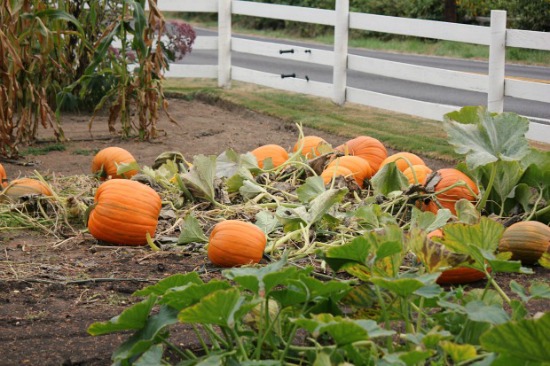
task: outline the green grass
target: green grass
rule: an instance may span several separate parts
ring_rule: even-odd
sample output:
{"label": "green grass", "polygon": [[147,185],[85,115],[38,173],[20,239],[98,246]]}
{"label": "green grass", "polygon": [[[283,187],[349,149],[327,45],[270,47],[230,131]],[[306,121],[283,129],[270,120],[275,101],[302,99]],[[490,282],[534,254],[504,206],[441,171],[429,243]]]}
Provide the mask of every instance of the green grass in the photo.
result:
{"label": "green grass", "polygon": [[239,106],[278,118],[289,123],[296,123],[342,136],[352,138],[362,135],[366,135],[379,139],[385,146],[397,150],[407,151],[451,162],[460,158],[446,140],[447,136],[440,122],[415,117],[349,103],[344,106],[338,106],[326,99],[270,89],[250,84],[233,82],[230,89],[217,88],[215,80],[193,79],[170,79],[165,81],[166,91],[188,99],[214,100]]}
{"label": "green grass", "polygon": [[23,156],[27,156],[31,155],[34,156],[41,155],[45,155],[53,151],[64,151],[66,150],[66,146],[61,143],[53,143],[55,144],[50,144],[39,147],[29,147],[22,151],[21,154]]}

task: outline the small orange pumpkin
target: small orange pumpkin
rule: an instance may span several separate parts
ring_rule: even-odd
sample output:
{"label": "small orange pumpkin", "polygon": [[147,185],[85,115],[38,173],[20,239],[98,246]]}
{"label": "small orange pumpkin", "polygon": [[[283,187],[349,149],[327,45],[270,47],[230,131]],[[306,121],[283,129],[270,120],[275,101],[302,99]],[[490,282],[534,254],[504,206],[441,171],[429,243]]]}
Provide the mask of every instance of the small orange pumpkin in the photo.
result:
{"label": "small orange pumpkin", "polygon": [[418,165],[426,165],[422,159],[418,156],[412,153],[406,152],[399,152],[387,157],[380,165],[380,169],[385,165],[391,162],[395,162],[397,169],[402,172],[411,166]]}
{"label": "small orange pumpkin", "polygon": [[124,149],[119,147],[108,147],[98,152],[94,157],[92,161],[92,173],[99,176],[100,180],[105,181],[106,179],[129,178],[137,174],[138,170],[132,170],[127,172],[122,175],[117,175],[117,171],[118,165],[125,163],[132,163],[137,162],[131,153]]}
{"label": "small orange pumpkin", "polygon": [[288,154],[286,150],[282,147],[278,145],[274,144],[269,144],[258,147],[250,152],[256,157],[259,167],[263,169],[265,159],[271,158],[274,167],[278,167],[288,160]]}
{"label": "small orange pumpkin", "polygon": [[[430,168],[425,165],[414,165],[411,167],[409,167],[402,172],[407,178],[410,184],[416,184],[425,185],[428,176],[434,171]],[[416,180],[415,178],[416,175]]]}
{"label": "small orange pumpkin", "polygon": [[48,186],[41,181],[36,179],[28,178],[21,178],[13,181],[11,183],[3,192],[3,194],[9,197],[19,197],[25,195],[34,194],[48,196],[54,195],[49,186]]}
{"label": "small orange pumpkin", "polygon": [[293,152],[297,152],[301,145],[301,154],[305,156],[308,160],[309,159],[322,155],[325,150],[331,150],[330,144],[320,137],[312,135],[308,135],[310,136],[305,136],[297,141],[293,148]]}
{"label": "small orange pumpkin", "polygon": [[349,155],[345,156],[342,156],[335,159],[327,165],[326,170],[332,167],[341,166],[347,168],[351,171],[355,180],[360,188],[363,188],[363,184],[364,180],[372,177],[373,172],[367,160],[356,156]]}
{"label": "small orange pumpkin", "polygon": [[[433,179],[441,179],[434,187],[436,193],[444,190],[444,192],[436,194],[436,197],[441,206],[450,210],[454,214],[456,214],[455,203],[461,199],[466,199],[474,203],[479,193],[477,185],[466,175],[457,169],[451,168],[445,168],[439,170],[431,176],[427,184]],[[423,210],[435,213],[440,209],[434,201],[430,201],[423,204]],[[465,183],[469,187],[461,186],[457,186],[446,190],[448,188],[461,181]]]}
{"label": "small orange pumpkin", "polygon": [[247,222],[236,220],[226,220],[220,222],[215,225],[210,235],[207,251],[208,258],[213,264],[224,267],[230,267],[258,263],[262,258],[267,240],[265,233],[257,226]]}
{"label": "small orange pumpkin", "polygon": [[[485,273],[482,271],[468,267],[459,266],[457,267],[448,269],[443,271],[437,279],[436,283],[440,285],[444,285],[463,284],[475,282],[486,278]],[[443,237],[443,232],[440,228],[431,232],[427,236],[428,238],[437,237]],[[489,267],[488,269],[489,273],[491,270]]]}
{"label": "small orange pumpkin", "polygon": [[2,164],[0,164],[0,190],[8,185],[8,181],[6,172]]}
{"label": "small orange pumpkin", "polygon": [[499,250],[502,252],[511,251],[513,260],[519,260],[524,264],[535,264],[540,258],[550,247],[550,227],[540,222],[534,221],[521,221],[512,225],[505,230],[499,242]]}
{"label": "small orange pumpkin", "polygon": [[161,199],[157,192],[150,187],[136,181],[121,179],[114,179],[102,183],[97,190],[94,199],[94,205],[89,215],[88,228],[93,237],[99,240],[119,245],[139,246],[147,244],[146,236],[147,232],[154,237],[161,208]]}
{"label": "small orange pumpkin", "polygon": [[328,167],[324,170],[322,172],[320,176],[324,179],[323,180],[324,184],[326,185],[331,182],[332,179],[338,176],[349,177],[350,177],[354,176],[353,172],[348,168],[344,166],[331,166],[333,167]]}
{"label": "small orange pumpkin", "polygon": [[360,136],[346,142],[335,149],[338,151],[347,154],[360,157],[368,161],[374,174],[378,171],[381,164],[387,157],[387,151],[384,145],[378,140],[372,137],[366,136]]}

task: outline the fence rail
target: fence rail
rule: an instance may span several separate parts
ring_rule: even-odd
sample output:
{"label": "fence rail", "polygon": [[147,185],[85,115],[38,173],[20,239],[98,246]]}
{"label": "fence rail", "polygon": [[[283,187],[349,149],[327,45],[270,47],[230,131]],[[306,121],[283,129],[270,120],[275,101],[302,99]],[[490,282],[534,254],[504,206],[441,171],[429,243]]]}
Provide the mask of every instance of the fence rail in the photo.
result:
{"label": "fence rail", "polygon": [[[550,84],[504,77],[505,47],[516,47],[550,51],[550,33],[506,29],[506,12],[498,10],[491,11],[490,27],[349,12],[349,0],[337,0],[335,10],[328,10],[236,0],[158,0],[158,6],[162,11],[181,12],[210,12],[218,14],[218,37],[197,37],[194,48],[204,50],[218,50],[218,65],[170,65],[169,77],[188,77],[217,78],[219,87],[229,87],[231,80],[242,81],[279,89],[329,98],[338,104],[351,102],[430,119],[441,120],[444,114],[462,106],[439,104],[383,94],[347,86],[347,72],[351,70],[388,77],[463,90],[486,93],[488,110],[502,113],[504,105],[504,97],[508,96],[546,103],[550,102]],[[272,74],[238,67],[231,65],[231,52],[289,59],[279,51],[286,45],[231,37],[231,18],[233,14],[303,22],[333,26],[335,30],[334,51],[315,49],[315,52],[306,52],[306,48],[288,45],[288,49],[294,49],[292,60],[333,67],[333,83],[325,83],[292,78],[282,79],[279,74]],[[489,69],[486,75],[421,66],[348,54],[348,33],[350,29],[371,31],[484,45],[489,46]],[[550,143],[550,120],[547,124],[531,122],[527,137],[536,141]]]}

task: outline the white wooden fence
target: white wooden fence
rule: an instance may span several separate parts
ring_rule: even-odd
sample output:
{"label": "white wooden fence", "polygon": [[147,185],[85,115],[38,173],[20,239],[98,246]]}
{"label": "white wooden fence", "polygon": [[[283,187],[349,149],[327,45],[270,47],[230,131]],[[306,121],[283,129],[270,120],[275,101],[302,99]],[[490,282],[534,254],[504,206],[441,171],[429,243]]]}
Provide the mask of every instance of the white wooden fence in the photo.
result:
{"label": "white wooden fence", "polygon": [[[197,37],[193,49],[218,50],[218,65],[170,65],[169,77],[217,78],[219,87],[229,87],[231,80],[242,81],[279,89],[329,98],[338,104],[351,102],[435,120],[441,120],[444,114],[458,109],[462,106],[439,104],[393,96],[347,86],[347,71],[352,70],[411,81],[459,89],[487,93],[487,109],[496,112],[503,112],[504,96],[550,103],[550,84],[506,78],[504,72],[506,46],[550,51],[550,33],[510,29],[506,29],[506,12],[498,10],[491,11],[490,27],[349,12],[349,0],[336,0],[336,10],[328,10],[235,0],[158,0],[158,6],[162,11],[181,12],[218,12],[218,37]],[[334,51],[317,50],[309,53],[297,46],[288,46],[295,50],[293,59],[333,67],[333,84],[292,78],[282,79],[280,75],[231,66],[231,51],[257,55],[282,58],[287,55],[280,55],[281,44],[231,37],[231,18],[233,14],[261,17],[334,26]],[[489,67],[487,75],[441,69],[395,62],[348,54],[348,29],[355,29],[484,45],[489,46]],[[536,141],[550,143],[550,120],[548,124],[531,122],[527,137]]]}

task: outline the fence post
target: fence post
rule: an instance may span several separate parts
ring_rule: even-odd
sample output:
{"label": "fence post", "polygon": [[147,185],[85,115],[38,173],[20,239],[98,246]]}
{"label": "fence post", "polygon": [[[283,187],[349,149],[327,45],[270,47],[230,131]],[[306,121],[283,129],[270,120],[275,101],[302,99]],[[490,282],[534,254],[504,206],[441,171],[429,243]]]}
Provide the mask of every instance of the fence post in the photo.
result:
{"label": "fence post", "polygon": [[349,0],[337,0],[335,9],[336,19],[334,33],[334,56],[333,79],[333,102],[339,105],[344,104],[346,99],[347,73],[348,46],[349,26]]}
{"label": "fence post", "polygon": [[218,86],[220,87],[229,88],[231,81],[231,25],[231,0],[218,0]]}
{"label": "fence post", "polygon": [[492,10],[490,20],[491,37],[489,49],[488,94],[487,107],[489,111],[499,113],[503,112],[504,98],[505,75],[506,25],[506,11],[500,10]]}

